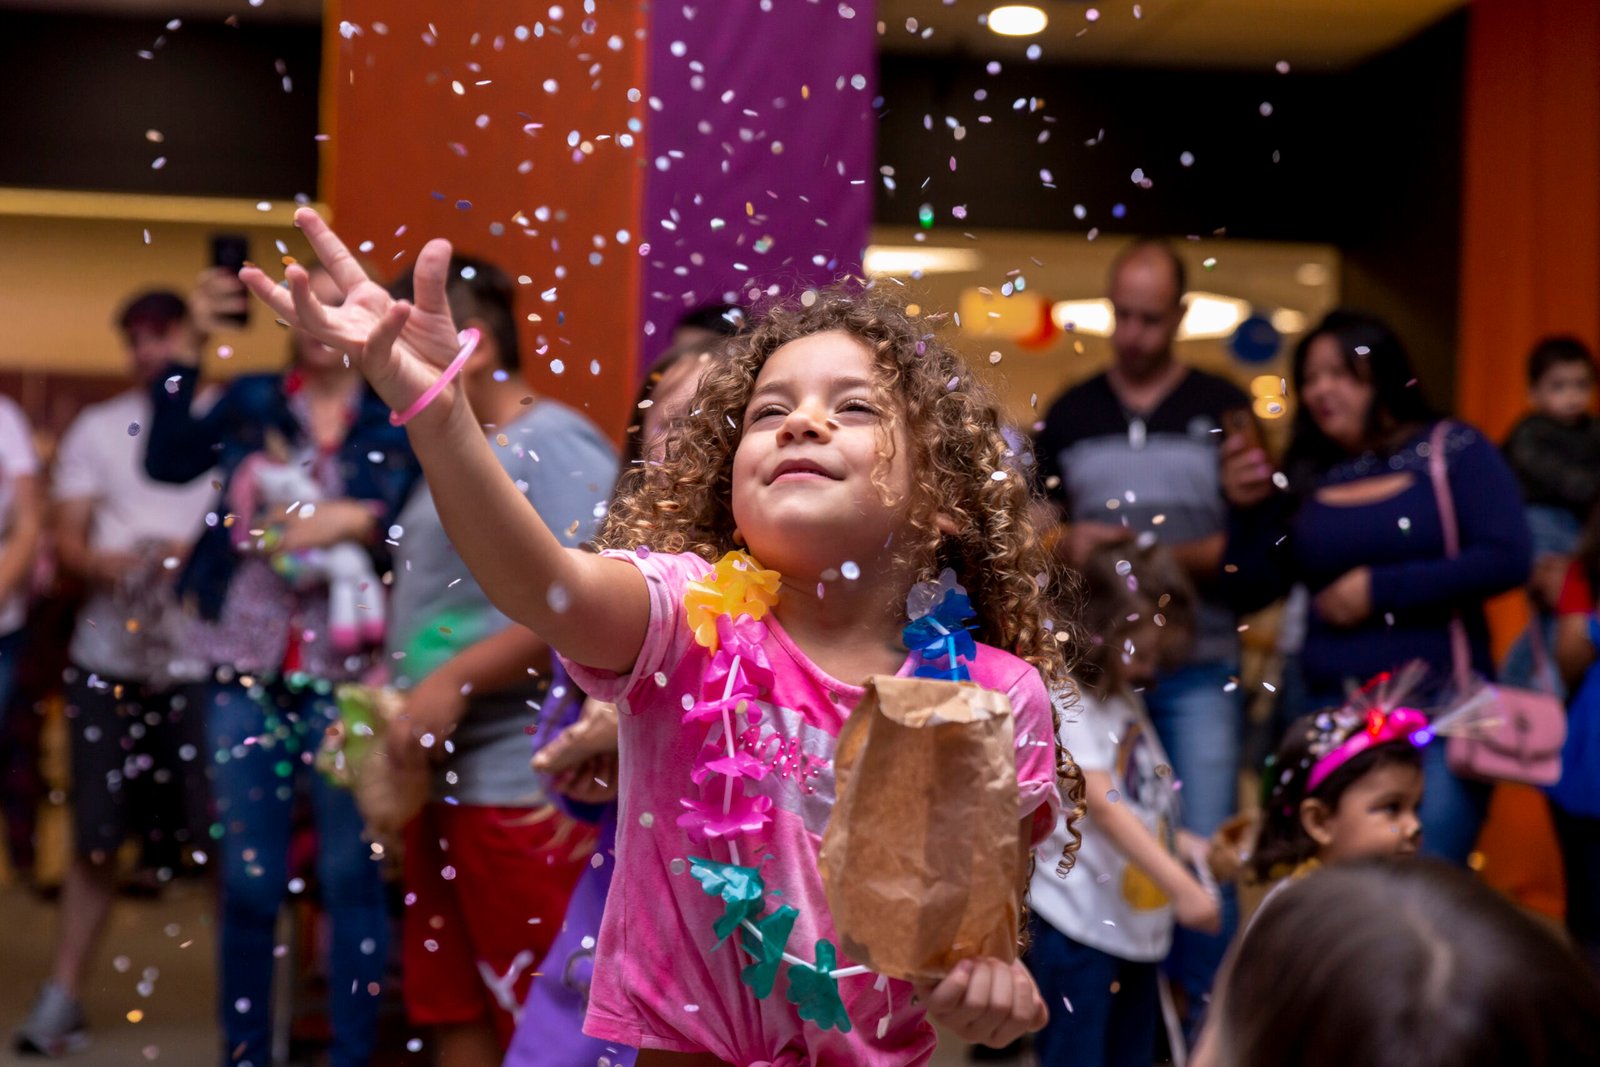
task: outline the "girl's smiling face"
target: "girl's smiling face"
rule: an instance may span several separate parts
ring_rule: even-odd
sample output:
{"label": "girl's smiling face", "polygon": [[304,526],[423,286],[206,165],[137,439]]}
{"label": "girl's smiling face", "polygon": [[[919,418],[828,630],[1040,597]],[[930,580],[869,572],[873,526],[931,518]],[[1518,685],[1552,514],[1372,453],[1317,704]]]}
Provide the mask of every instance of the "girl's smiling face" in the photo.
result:
{"label": "girl's smiling face", "polygon": [[776,349],[761,368],[745,412],[743,431],[732,464],[732,504],[736,525],[753,555],[763,564],[791,577],[814,579],[850,560],[864,569],[885,556],[895,535],[907,527],[912,491],[909,438],[899,408],[878,386],[873,353],[861,340],[838,330],[803,336]]}

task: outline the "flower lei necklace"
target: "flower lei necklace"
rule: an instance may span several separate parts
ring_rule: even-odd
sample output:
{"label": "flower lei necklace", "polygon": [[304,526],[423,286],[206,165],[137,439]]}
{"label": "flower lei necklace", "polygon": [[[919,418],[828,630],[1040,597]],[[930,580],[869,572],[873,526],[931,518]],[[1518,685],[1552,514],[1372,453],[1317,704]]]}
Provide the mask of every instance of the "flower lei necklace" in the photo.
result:
{"label": "flower lei necklace", "polygon": [[[799,911],[788,904],[769,911],[760,867],[743,865],[738,839],[758,832],[771,821],[772,798],[745,793],[744,780],[762,781],[769,767],[735,744],[734,715],[743,712],[752,723],[760,716],[751,704],[776,678],[761,646],[769,631],[761,620],[777,602],[780,576],[739,550],[725,554],[706,578],[689,584],[684,597],[687,621],[696,642],[712,653],[695,702],[686,696],[682,722],[721,725],[721,745],[709,736],[695,760],[690,780],[699,785],[722,778],[721,801],[683,798],[677,824],[698,844],[725,840],[733,862],[690,857],[690,871],[706,893],[725,902],[725,912],[713,925],[718,947],[737,931],[741,948],[755,961],[741,970],[740,979],[762,999],[772,994],[780,963],[790,964],[787,998],[802,1018],[847,1034],[852,1026],[839,994],[838,980],[870,972],[865,966],[837,967],[837,948],[825,938],[816,942],[814,962],[805,960],[785,950]],[[962,681],[970,677],[964,661],[976,656],[969,623],[972,613],[969,599],[948,570],[938,581],[914,588],[907,607],[912,619],[903,632],[906,646],[917,659],[916,676]],[[889,1014],[879,1022],[879,1037],[887,1030]],[[880,975],[875,988],[885,989],[888,981]]]}

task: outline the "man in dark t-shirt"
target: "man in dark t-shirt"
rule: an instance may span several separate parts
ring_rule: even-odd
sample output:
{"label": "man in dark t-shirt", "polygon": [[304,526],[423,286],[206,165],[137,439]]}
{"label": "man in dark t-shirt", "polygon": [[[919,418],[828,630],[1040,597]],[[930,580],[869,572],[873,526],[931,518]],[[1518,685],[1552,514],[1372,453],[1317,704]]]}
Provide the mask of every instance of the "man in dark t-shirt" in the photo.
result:
{"label": "man in dark t-shirt", "polygon": [[[1098,546],[1152,537],[1169,549],[1197,587],[1195,635],[1186,663],[1163,676],[1145,696],[1153,722],[1182,784],[1182,818],[1186,829],[1208,837],[1235,809],[1242,711],[1236,680],[1239,654],[1235,615],[1219,595],[1217,584],[1226,539],[1227,505],[1220,490],[1218,462],[1225,413],[1250,408],[1246,395],[1229,382],[1178,363],[1172,346],[1185,312],[1185,267],[1171,247],[1159,241],[1141,240],[1124,249],[1113,264],[1108,291],[1114,314],[1112,368],[1065,392],[1050,408],[1034,443],[1040,483],[1061,524],[1054,543],[1061,558],[1079,567]],[[1216,939],[1180,929],[1173,949],[1171,969],[1196,1002],[1207,992],[1229,930]]]}

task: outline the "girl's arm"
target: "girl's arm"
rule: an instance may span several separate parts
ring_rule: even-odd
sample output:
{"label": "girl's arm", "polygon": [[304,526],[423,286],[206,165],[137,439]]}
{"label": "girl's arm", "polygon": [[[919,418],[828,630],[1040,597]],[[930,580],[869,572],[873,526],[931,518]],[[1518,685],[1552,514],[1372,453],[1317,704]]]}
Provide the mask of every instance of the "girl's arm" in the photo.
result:
{"label": "girl's arm", "polygon": [[1180,925],[1205,932],[1220,931],[1221,916],[1219,903],[1174,855],[1170,853],[1127,805],[1111,802],[1105,798],[1114,786],[1106,771],[1085,771],[1087,819],[1099,828],[1128,861],[1148,875],[1173,903],[1175,916]]}
{"label": "girl's arm", "polygon": [[[407,427],[447,535],[493,604],[510,618],[544,637],[552,646],[582,665],[621,673],[632,667],[642,646],[649,617],[648,593],[643,575],[627,562],[564,548],[501,467],[463,397],[459,382],[451,382]],[[302,208],[295,217],[345,298],[339,307],[324,307],[311,291],[307,271],[296,263],[287,269],[288,293],[253,266],[241,272],[240,279],[281,317],[351,357],[382,399],[395,411],[405,411],[438,379],[460,349],[444,291],[451,247],[441,239],[426,244],[414,269],[416,304],[397,302],[367,276],[342,242],[312,210]]]}

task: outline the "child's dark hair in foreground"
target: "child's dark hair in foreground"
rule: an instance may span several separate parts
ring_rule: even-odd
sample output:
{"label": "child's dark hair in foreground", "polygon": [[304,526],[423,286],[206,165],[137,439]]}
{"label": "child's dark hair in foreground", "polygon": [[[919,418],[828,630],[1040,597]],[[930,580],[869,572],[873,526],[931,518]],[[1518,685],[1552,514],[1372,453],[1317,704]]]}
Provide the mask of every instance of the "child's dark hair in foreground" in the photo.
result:
{"label": "child's dark hair in foreground", "polygon": [[1546,1067],[1600,1063],[1600,980],[1552,934],[1469,874],[1432,860],[1362,860],[1320,870],[1288,888],[1264,906],[1225,964],[1218,986],[1214,1025],[1196,1067],[1273,1067],[1290,1063],[1303,1067]]}

